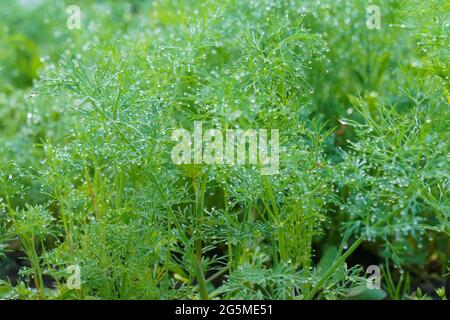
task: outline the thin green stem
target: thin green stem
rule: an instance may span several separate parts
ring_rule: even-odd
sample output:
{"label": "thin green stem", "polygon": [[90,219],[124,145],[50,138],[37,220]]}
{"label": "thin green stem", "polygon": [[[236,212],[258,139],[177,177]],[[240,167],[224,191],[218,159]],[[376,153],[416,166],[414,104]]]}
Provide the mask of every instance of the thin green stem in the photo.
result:
{"label": "thin green stem", "polygon": [[227,271],[228,271],[228,266],[227,266],[223,268],[218,271],[207,279],[206,280],[207,283],[209,283],[213,281],[222,275]]}
{"label": "thin green stem", "polygon": [[195,194],[195,199],[196,207],[195,205],[196,217],[195,242],[195,261],[197,281],[199,286],[200,296],[201,300],[208,300],[208,294],[207,283],[204,275],[202,263],[203,262],[202,253],[202,229],[204,206],[204,199],[207,181],[208,179],[208,172],[201,178],[202,180],[201,187],[199,188],[195,179],[194,179],[193,183]]}
{"label": "thin green stem", "polygon": [[280,256],[281,262],[286,261],[287,256],[286,251],[285,244],[284,231],[282,227],[283,227],[275,198],[272,188],[268,179],[266,175],[263,178],[271,204],[274,222],[274,223],[277,228],[278,242]]}

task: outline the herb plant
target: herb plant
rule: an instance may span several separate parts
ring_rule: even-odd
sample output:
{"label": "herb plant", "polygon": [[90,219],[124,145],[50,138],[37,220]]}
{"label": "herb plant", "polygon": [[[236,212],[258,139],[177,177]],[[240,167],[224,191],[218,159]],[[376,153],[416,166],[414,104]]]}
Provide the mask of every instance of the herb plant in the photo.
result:
{"label": "herb plant", "polygon": [[[294,0],[226,1],[163,0],[147,1],[84,1],[79,4],[82,16],[80,29],[67,28],[67,1],[9,1],[0,14],[0,116],[0,293],[0,299],[384,299],[444,298],[449,256],[449,166],[448,149],[450,118],[448,11],[447,1],[299,1]],[[175,164],[171,157],[173,129],[184,128],[193,131],[199,120],[205,129],[277,129],[280,133],[280,168],[276,175],[261,175],[260,164]],[[372,3],[382,8],[382,28],[373,30],[366,27],[367,7]],[[381,289],[367,287],[367,266],[380,265]],[[80,286],[74,288],[69,281],[74,266],[80,270]],[[19,271],[9,267],[15,253],[25,261]],[[423,293],[422,285],[438,277],[432,292]]]}

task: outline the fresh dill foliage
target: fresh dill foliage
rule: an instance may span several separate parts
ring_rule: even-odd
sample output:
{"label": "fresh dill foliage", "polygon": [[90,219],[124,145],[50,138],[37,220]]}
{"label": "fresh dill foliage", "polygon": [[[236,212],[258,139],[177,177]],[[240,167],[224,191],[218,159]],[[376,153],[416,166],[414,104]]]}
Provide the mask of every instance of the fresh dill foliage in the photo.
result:
{"label": "fresh dill foliage", "polygon": [[[449,179],[450,103],[448,30],[449,16],[448,3],[443,0],[422,1],[234,0],[83,1],[80,29],[66,27],[68,1],[35,0],[28,6],[19,1],[0,0],[0,31],[0,162],[0,299],[308,299],[410,299],[445,298],[445,289],[422,293],[420,282],[434,272],[443,286],[448,272],[450,223]],[[197,121],[206,129],[279,130],[279,171],[273,175],[261,175],[261,163],[237,165],[175,164],[171,157],[173,131],[181,127],[192,131]],[[367,267],[374,264],[359,257],[369,255],[382,271],[381,289],[367,288]],[[382,28],[373,31],[366,26],[368,5],[380,6]],[[11,252],[21,252],[27,262],[20,270],[10,271]],[[80,286],[72,287],[70,270],[79,270]]]}

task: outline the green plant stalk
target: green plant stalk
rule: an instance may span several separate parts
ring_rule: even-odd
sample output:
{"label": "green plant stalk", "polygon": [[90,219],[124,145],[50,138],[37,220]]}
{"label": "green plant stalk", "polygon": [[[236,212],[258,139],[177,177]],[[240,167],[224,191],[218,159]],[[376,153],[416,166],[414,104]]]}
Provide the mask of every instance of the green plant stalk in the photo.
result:
{"label": "green plant stalk", "polygon": [[[168,207],[168,211],[172,220],[177,228],[180,232],[180,236],[181,236],[183,241],[187,241],[188,240],[184,233],[184,229],[181,226],[171,206],[169,204]],[[158,192],[165,203],[166,203],[170,202],[160,185],[153,173],[152,174],[151,172],[150,177]]]}
{"label": "green plant stalk", "polygon": [[39,298],[42,298],[42,291],[44,287],[44,283],[42,275],[42,272],[36,248],[34,234],[32,233],[29,240],[24,237],[22,239],[23,246],[26,253],[30,261],[32,268],[34,271],[33,280],[38,293]]}
{"label": "green plant stalk", "polygon": [[228,271],[228,266],[227,266],[223,268],[218,271],[207,279],[206,280],[207,283],[209,283],[213,281],[219,277],[223,274]]}
{"label": "green plant stalk", "polygon": [[274,222],[277,228],[278,240],[280,259],[283,263],[284,260],[285,262],[287,257],[285,245],[284,230],[280,227],[282,226],[280,217],[275,198],[269,181],[266,175],[265,177],[264,175],[263,179],[270,199],[273,212],[273,217],[275,221]]}
{"label": "green plant stalk", "polygon": [[322,277],[309,293],[306,297],[305,300],[312,300],[319,289],[321,288],[325,281],[329,279],[335,272],[356,249],[360,246],[364,239],[363,235],[357,239],[347,251],[337,260],[334,263]]}
{"label": "green plant stalk", "polygon": [[[228,270],[231,275],[231,271],[232,273],[234,263],[233,262],[233,251],[231,238],[230,235],[227,239],[227,243],[228,259]],[[228,202],[228,194],[226,190],[224,188],[223,190],[223,194],[224,208],[226,213],[229,213]]]}
{"label": "green plant stalk", "polygon": [[[245,247],[245,240],[243,240],[243,241],[237,244],[236,247],[235,255],[236,255],[234,260],[233,267],[234,270],[237,269],[242,253],[242,248]],[[243,224],[242,226],[243,228],[248,221],[248,220],[251,208],[251,206],[247,206],[244,210]]]}
{"label": "green plant stalk", "polygon": [[122,207],[122,198],[124,187],[124,177],[123,170],[120,168],[115,167],[115,180],[116,192],[115,196],[116,204],[116,208],[119,209]]}
{"label": "green plant stalk", "polygon": [[195,265],[197,281],[199,286],[200,296],[201,300],[208,300],[208,294],[207,283],[203,272],[202,261],[203,261],[202,254],[202,225],[203,221],[204,201],[205,192],[208,175],[207,172],[202,178],[202,183],[200,188],[199,188],[195,179],[194,178],[193,184],[195,192],[195,200],[196,204],[195,208],[196,214],[195,245]]}
{"label": "green plant stalk", "polygon": [[228,258],[229,256],[228,263],[228,269],[230,273],[230,275],[233,270],[233,267],[234,265],[232,244],[231,237],[228,237],[228,242],[227,246],[228,250]]}
{"label": "green plant stalk", "polygon": [[[182,240],[187,242],[187,237],[185,236],[184,231],[179,222],[175,214],[172,209],[171,205],[169,203],[168,208],[168,212],[172,221],[175,225],[178,230]],[[158,193],[166,204],[170,202],[169,201],[166,195],[160,185],[158,181],[153,173],[151,173],[150,176],[151,180],[156,188]],[[170,247],[168,246],[166,254],[166,263],[168,264],[173,263],[173,260],[171,256]],[[168,238],[170,236],[171,224],[167,222],[167,234]],[[168,279],[169,275],[169,272],[167,266],[166,269],[166,276]]]}

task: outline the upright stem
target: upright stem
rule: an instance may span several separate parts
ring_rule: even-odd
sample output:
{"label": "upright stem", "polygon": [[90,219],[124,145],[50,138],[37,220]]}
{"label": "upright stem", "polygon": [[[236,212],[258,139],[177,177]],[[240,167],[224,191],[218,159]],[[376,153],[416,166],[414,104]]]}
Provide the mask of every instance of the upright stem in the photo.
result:
{"label": "upright stem", "polygon": [[319,281],[309,293],[306,297],[305,300],[312,300],[317,292],[322,286],[326,280],[327,280],[335,273],[336,269],[340,267],[345,261],[359,246],[363,241],[364,238],[362,236],[357,239],[349,249],[337,260],[335,262],[322,277]]}
{"label": "upright stem", "polygon": [[208,180],[208,172],[201,179],[203,178],[200,189],[196,180],[194,179],[193,183],[195,194],[195,206],[196,218],[195,241],[195,260],[197,281],[199,286],[200,296],[202,300],[208,300],[208,294],[207,285],[203,271],[202,260],[202,229],[204,206],[204,198],[207,180]]}
{"label": "upright stem", "polygon": [[[239,265],[242,253],[242,250],[245,246],[245,241],[244,239],[236,245],[235,253],[235,257],[233,261],[233,270],[237,269],[238,265]],[[251,205],[247,205],[244,209],[244,214],[241,227],[244,228],[248,221],[251,209]]]}
{"label": "upright stem", "polygon": [[42,291],[44,288],[44,283],[39,258],[36,247],[35,240],[34,231],[31,234],[31,239],[27,239],[23,238],[22,243],[30,261],[32,268],[34,272],[33,276],[33,280],[40,300],[42,297]]}
{"label": "upright stem", "polygon": [[274,223],[277,228],[278,242],[279,248],[280,258],[281,262],[286,261],[287,256],[286,252],[285,243],[284,231],[282,227],[282,224],[275,197],[273,193],[272,188],[268,179],[267,176],[264,176],[263,179],[271,202],[272,212],[273,213],[272,218],[275,220]]}

